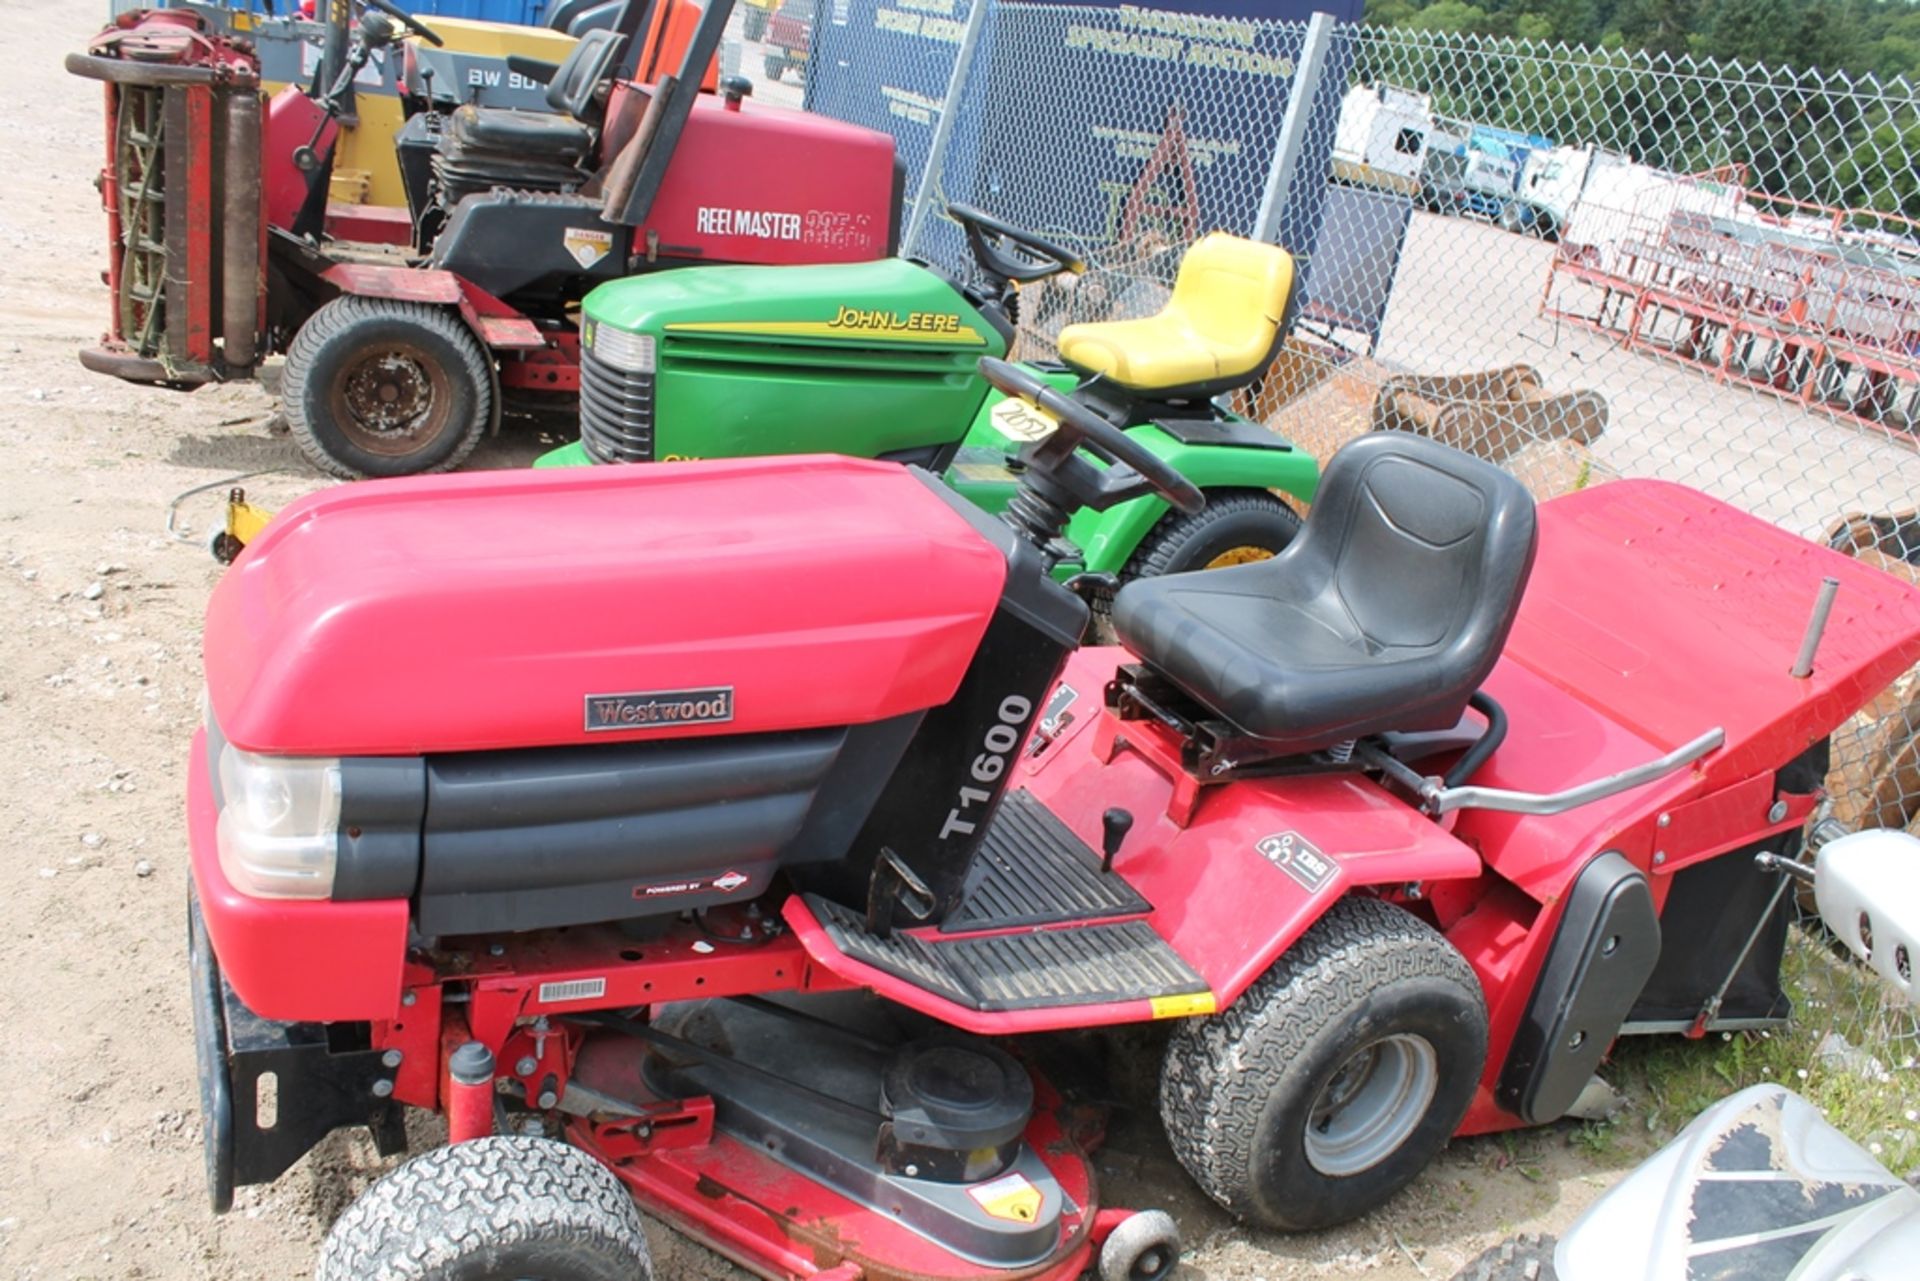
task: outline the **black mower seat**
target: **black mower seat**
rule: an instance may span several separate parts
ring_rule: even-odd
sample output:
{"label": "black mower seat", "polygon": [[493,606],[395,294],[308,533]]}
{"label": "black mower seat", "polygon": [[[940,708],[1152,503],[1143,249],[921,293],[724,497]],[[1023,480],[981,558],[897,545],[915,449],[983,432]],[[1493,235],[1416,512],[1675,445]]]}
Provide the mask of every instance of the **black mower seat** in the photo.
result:
{"label": "black mower seat", "polygon": [[592,146],[592,132],[586,124],[563,115],[498,108],[478,108],[467,104],[451,114],[448,130],[448,141],[455,152],[485,152],[517,160],[558,163],[577,168]]}
{"label": "black mower seat", "polygon": [[616,31],[600,29],[587,32],[553,73],[545,94],[551,113],[463,105],[452,113],[439,147],[440,168],[454,198],[468,190],[500,186],[553,190],[582,182],[596,140],[592,126],[587,122],[596,105],[595,95],[625,43],[625,36]]}
{"label": "black mower seat", "polygon": [[1264,740],[1278,753],[1307,753],[1373,733],[1451,728],[1495,664],[1515,615],[1534,555],[1536,530],[1533,500],[1516,479],[1490,464],[1424,437],[1381,431],[1342,447],[1329,463],[1302,533],[1276,557],[1256,564],[1132,581],[1116,597],[1112,619],[1124,645],[1245,735]]}

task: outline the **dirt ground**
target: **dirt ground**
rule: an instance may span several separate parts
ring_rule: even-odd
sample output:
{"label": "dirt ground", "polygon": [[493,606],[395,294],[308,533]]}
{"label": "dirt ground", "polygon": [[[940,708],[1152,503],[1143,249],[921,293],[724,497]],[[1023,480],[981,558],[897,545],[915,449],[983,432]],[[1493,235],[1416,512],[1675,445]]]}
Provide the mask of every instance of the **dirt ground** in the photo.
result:
{"label": "dirt ground", "polygon": [[[63,73],[63,54],[84,45],[104,5],[0,0],[0,29],[7,30],[8,111],[0,114],[0,612],[0,724],[9,766],[0,782],[0,832],[13,853],[0,861],[1,1075],[22,1085],[0,1124],[0,1275],[27,1278],[303,1278],[329,1221],[381,1167],[363,1141],[340,1134],[272,1187],[244,1189],[229,1216],[210,1215],[203,1184],[183,940],[187,866],[182,806],[185,749],[199,714],[201,610],[218,572],[202,545],[229,476],[272,506],[320,485],[285,437],[267,432],[270,401],[252,385],[182,393],[132,387],[82,371],[73,356],[105,323],[103,220],[91,182],[101,153],[98,86]],[[1460,1143],[1392,1209],[1337,1232],[1295,1238],[1246,1233],[1201,1200],[1159,1143],[1146,1091],[1133,1092],[1100,1167],[1114,1198],[1174,1209],[1188,1237],[1188,1278],[1240,1279],[1366,1275],[1387,1279],[1446,1277],[1466,1258],[1511,1231],[1560,1229],[1635,1157],[1619,1144],[1598,1160],[1573,1144],[1570,1128]],[[663,1279],[740,1275],[662,1230],[655,1235]],[[524,430],[481,452],[477,466],[521,466],[543,443]]]}

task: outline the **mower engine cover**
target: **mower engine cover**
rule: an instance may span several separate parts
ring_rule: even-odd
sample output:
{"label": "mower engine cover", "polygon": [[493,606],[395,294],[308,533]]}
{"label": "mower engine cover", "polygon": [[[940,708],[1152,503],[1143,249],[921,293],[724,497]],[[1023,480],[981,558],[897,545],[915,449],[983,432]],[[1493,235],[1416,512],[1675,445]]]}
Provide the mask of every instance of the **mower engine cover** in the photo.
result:
{"label": "mower engine cover", "polygon": [[[793,730],[874,721],[941,704],[953,693],[1000,597],[1006,560],[922,478],[886,464],[819,456],[652,469],[523,470],[369,483],[324,491],[287,507],[218,584],[209,602],[204,645],[212,709],[229,743],[257,754],[394,755]],[[587,696],[646,689],[732,691],[724,716],[605,725],[588,719]]]}
{"label": "mower engine cover", "polygon": [[869,263],[789,267],[717,266],[706,270],[656,273],[601,285],[583,302],[581,424],[584,447],[597,462],[667,461],[805,452],[828,448],[857,457],[902,457],[929,464],[958,444],[989,390],[976,371],[980,356],[1004,356],[1007,340],[951,283],[922,265],[893,257]]}
{"label": "mower engine cover", "polygon": [[290,506],[238,560],[211,597],[204,640],[210,699],[204,780],[216,809],[217,860],[195,850],[213,942],[227,961],[221,908],[239,895],[345,907],[413,899],[415,926],[430,937],[624,919],[755,897],[782,863],[840,856],[925,710],[951,700],[1001,598],[1008,561],[924,475],[886,464],[813,456],[671,467],[502,472],[377,482],[327,491]]}
{"label": "mower engine cover", "polygon": [[[759,104],[749,97],[734,110],[713,95],[703,94],[694,103],[647,216],[634,230],[635,250],[659,258],[722,263],[783,264],[866,261],[891,255],[897,248],[903,177],[890,135],[795,110]],[[639,91],[622,84],[608,110],[609,121],[622,118],[618,93]],[[656,138],[654,147],[673,141]]]}

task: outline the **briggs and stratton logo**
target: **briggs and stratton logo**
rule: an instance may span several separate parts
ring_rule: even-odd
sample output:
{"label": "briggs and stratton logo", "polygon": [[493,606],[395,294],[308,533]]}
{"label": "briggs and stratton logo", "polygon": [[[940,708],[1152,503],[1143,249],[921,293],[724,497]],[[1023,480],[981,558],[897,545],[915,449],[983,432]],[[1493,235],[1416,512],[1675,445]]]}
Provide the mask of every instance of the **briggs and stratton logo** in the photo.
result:
{"label": "briggs and stratton logo", "polygon": [[602,732],[691,724],[729,722],[734,718],[734,691],[731,686],[699,689],[587,695],[585,699],[585,731]]}
{"label": "briggs and stratton logo", "polygon": [[734,869],[730,869],[718,876],[636,886],[633,891],[633,898],[640,900],[713,892],[731,894],[750,883],[750,877]]}

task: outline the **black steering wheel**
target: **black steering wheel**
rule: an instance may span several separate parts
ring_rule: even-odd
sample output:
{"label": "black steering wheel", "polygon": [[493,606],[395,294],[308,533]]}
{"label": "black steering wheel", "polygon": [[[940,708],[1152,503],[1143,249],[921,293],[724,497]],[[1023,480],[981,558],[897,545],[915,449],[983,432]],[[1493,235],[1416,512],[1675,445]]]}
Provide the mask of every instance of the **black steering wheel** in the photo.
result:
{"label": "black steering wheel", "polygon": [[367,4],[399,22],[409,30],[436,47],[444,47],[444,40],[438,34],[389,0],[363,0]]}
{"label": "black steering wheel", "polygon": [[[946,211],[966,232],[971,250],[981,269],[996,279],[1023,284],[1032,283],[1064,271],[1077,275],[1087,271],[1087,263],[1080,255],[1034,233],[1007,223],[969,205],[949,204]],[[1005,252],[1004,245],[1012,245],[1022,252],[1016,255]]]}
{"label": "black steering wheel", "polygon": [[[1051,434],[1023,446],[1019,456],[1026,468],[1020,480],[1050,507],[1046,523],[1063,525],[1073,508],[1084,507],[1099,511],[1150,492],[1157,494],[1182,513],[1196,515],[1207,506],[1203,492],[1165,459],[1085,405],[1059,392],[1027,369],[997,358],[983,357],[978,368],[990,385],[1008,397],[1016,398],[1054,419],[1059,425]],[[1113,465],[1101,469],[1076,454],[1083,447]],[[1023,515],[1021,524],[1044,539],[1058,536],[1059,528],[1042,531]]]}

